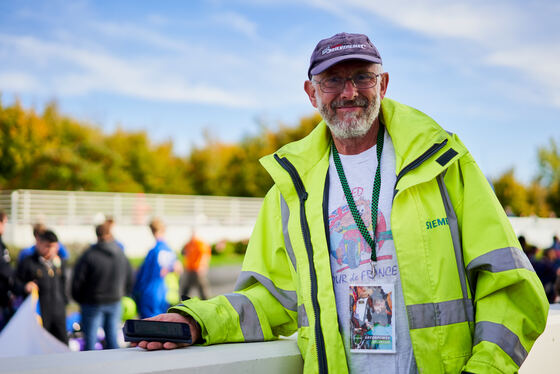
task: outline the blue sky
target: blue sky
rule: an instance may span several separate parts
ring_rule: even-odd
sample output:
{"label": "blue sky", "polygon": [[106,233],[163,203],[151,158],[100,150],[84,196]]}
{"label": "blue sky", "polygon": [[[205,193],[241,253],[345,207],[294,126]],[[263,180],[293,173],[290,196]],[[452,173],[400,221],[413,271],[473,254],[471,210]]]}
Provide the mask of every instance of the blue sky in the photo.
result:
{"label": "blue sky", "polygon": [[454,0],[394,1],[358,0],[339,1],[308,0],[114,1],[77,1],[3,0],[0,4],[0,87],[2,103],[11,104],[17,96],[25,106],[41,110],[49,100],[56,100],[63,113],[99,126],[109,133],[119,126],[131,130],[147,130],[154,141],[173,140],[176,152],[183,155],[194,145],[203,144],[204,132],[223,141],[232,142],[257,132],[260,124],[296,124],[299,118],[314,112],[303,90],[309,57],[317,41],[341,31],[366,33],[379,49],[390,77],[388,96],[429,114],[445,128],[459,135],[488,176],[496,177],[513,166],[520,181],[529,182],[538,172],[537,147],[548,145],[551,137],[560,143],[560,1],[504,1]]}

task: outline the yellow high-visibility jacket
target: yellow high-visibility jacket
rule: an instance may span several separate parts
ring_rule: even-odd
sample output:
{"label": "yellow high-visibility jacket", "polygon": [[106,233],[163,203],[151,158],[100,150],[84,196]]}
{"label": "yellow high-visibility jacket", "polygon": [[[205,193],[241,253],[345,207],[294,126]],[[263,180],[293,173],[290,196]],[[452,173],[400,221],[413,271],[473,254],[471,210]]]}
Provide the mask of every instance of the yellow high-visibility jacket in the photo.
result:
{"label": "yellow high-visibility jacket", "polygon": [[[382,103],[382,119],[392,139],[396,154],[396,176],[391,222],[414,356],[420,373],[515,373],[523,362],[536,339],[545,329],[548,304],[542,285],[521,249],[511,225],[488,182],[465,147],[456,136],[445,131],[429,117],[419,111],[385,98]],[[339,327],[331,273],[327,235],[328,170],[331,136],[323,121],[305,138],[287,145],[260,160],[276,183],[267,194],[253,232],[235,292],[205,301],[190,299],[170,310],[192,315],[201,326],[205,344],[268,340],[298,332],[298,345],[304,359],[304,372],[343,373],[348,371],[344,347]]]}

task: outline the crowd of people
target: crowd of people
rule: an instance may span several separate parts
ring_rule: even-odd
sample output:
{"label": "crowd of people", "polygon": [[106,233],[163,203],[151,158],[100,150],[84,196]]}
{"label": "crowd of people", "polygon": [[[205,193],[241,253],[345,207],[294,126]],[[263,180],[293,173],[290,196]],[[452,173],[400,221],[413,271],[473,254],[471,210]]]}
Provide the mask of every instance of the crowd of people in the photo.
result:
{"label": "crowd of people", "polygon": [[[104,330],[103,348],[119,348],[118,337],[123,315],[123,297],[127,301],[134,300],[133,308],[142,319],[164,312],[181,298],[187,298],[192,286],[198,286],[200,298],[208,298],[209,292],[206,276],[211,254],[210,247],[193,232],[192,238],[183,248],[185,270],[176,254],[165,242],[165,224],[159,219],[154,219],[148,224],[156,242],[135,274],[125,253],[123,244],[114,238],[112,231],[114,221],[110,218],[95,227],[97,242],[89,246],[76,261],[72,269],[68,267],[69,252],[60,241],[54,231],[41,224],[33,225],[34,244],[19,251],[15,267],[13,267],[9,251],[1,238],[8,220],[8,215],[0,210],[0,332],[9,321],[25,297],[35,290],[38,294],[38,311],[44,328],[61,342],[68,344],[69,338],[67,319],[67,307],[72,298],[79,306],[79,329],[84,341],[83,350],[92,350],[99,346],[99,328]],[[180,295],[178,278],[183,275]]]}
{"label": "crowd of people", "polygon": [[518,239],[525,253],[529,259],[534,269],[542,283],[549,302],[552,303],[556,303],[560,302],[560,240],[558,236],[554,234],[551,246],[543,250],[533,245],[529,244],[524,236],[519,236]]}

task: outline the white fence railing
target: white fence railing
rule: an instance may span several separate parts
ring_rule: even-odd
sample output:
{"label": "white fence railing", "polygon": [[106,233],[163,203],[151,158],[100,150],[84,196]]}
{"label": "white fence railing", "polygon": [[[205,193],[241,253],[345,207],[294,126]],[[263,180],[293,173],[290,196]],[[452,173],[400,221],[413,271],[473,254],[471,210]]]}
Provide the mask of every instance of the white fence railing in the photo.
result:
{"label": "white fence railing", "polygon": [[[0,210],[6,211],[10,217],[10,228],[3,239],[9,243],[21,247],[29,245],[33,242],[31,227],[32,223],[41,222],[55,229],[64,242],[78,243],[96,241],[91,227],[102,221],[103,217],[111,216],[116,220],[115,234],[117,238],[126,243],[132,252],[142,254],[151,246],[149,230],[145,227],[153,216],[161,217],[168,226],[168,239],[173,248],[178,248],[188,239],[189,227],[196,227],[200,235],[209,242],[215,242],[222,239],[238,240],[247,238],[255,222],[262,202],[261,198],[147,194],[135,193],[113,193],[70,191],[16,190],[14,191],[0,191]],[[560,218],[511,217],[510,219],[517,235],[525,235],[528,242],[541,248],[546,248],[552,244],[552,235],[560,235]]]}
{"label": "white fence railing", "polygon": [[49,225],[89,225],[97,223],[100,217],[112,216],[118,224],[127,225],[144,225],[154,216],[165,217],[165,221],[169,224],[191,225],[196,224],[209,224],[226,226],[231,225],[241,225],[255,221],[257,214],[262,202],[262,198],[151,194],[137,193],[114,193],[71,191],[16,190],[12,191],[0,191],[0,209],[6,211],[10,216],[10,222],[16,224],[32,224],[39,221]]}
{"label": "white fence railing", "polygon": [[153,238],[147,226],[151,218],[156,217],[162,218],[167,227],[166,240],[173,249],[178,250],[190,239],[191,228],[196,228],[198,235],[211,244],[223,240],[246,240],[250,235],[262,202],[260,198],[178,195],[140,194],[136,193],[111,193],[72,191],[20,190],[14,191],[0,191],[0,208],[9,214],[9,223],[3,239],[9,245],[21,248],[33,245],[32,224],[39,222],[43,223],[56,232],[62,243],[69,244],[85,245],[95,242],[94,225],[100,223],[108,216],[112,216],[116,223],[113,232],[116,238],[124,244],[126,252],[129,256],[144,256],[153,245]]}

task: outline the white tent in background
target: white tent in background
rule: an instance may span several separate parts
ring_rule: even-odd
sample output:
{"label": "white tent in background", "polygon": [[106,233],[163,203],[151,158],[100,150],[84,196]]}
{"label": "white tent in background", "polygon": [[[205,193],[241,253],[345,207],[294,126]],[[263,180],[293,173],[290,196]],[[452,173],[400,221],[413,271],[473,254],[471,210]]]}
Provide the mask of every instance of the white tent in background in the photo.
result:
{"label": "white tent in background", "polygon": [[36,292],[26,298],[16,313],[5,327],[0,334],[0,357],[8,357],[25,356],[43,354],[70,352],[69,348],[52,335],[39,324],[38,317],[36,310],[38,299]]}

